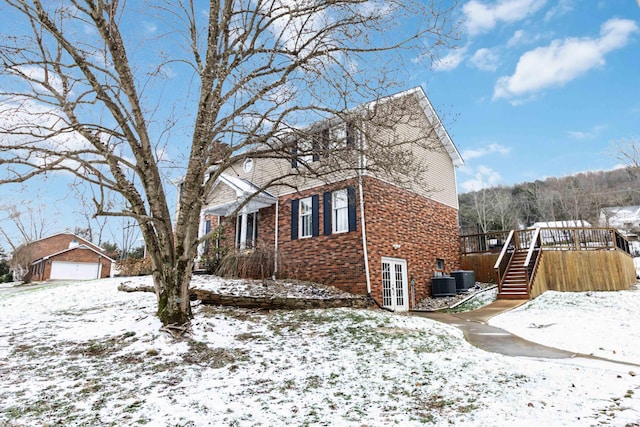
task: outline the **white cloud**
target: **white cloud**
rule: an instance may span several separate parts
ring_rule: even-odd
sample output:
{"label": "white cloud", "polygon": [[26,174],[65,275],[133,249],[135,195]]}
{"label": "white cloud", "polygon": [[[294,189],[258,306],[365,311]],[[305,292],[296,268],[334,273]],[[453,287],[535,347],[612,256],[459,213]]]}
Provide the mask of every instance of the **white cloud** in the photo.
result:
{"label": "white cloud", "polygon": [[579,131],[567,131],[567,135],[571,138],[574,139],[578,139],[578,140],[590,138],[592,136],[589,132]]}
{"label": "white cloud", "polygon": [[482,157],[490,154],[497,153],[501,155],[506,155],[510,152],[510,148],[496,143],[492,143],[484,147],[478,148],[480,149],[464,150],[462,153],[462,157],[466,160],[470,160],[476,158]]}
{"label": "white cloud", "polygon": [[545,15],[545,21],[548,21],[556,17],[559,17],[568,13],[572,11],[574,7],[574,0],[559,0],[557,4],[548,11]]}
{"label": "white cloud", "polygon": [[500,174],[489,167],[481,165],[477,167],[475,171],[470,171],[473,177],[462,182],[460,186],[464,192],[475,191],[495,186],[501,182],[502,178]]}
{"label": "white cloud", "polygon": [[523,54],[518,61],[515,72],[512,76],[504,76],[497,80],[494,91],[494,99],[501,98],[511,98],[531,95],[548,87],[561,86],[594,68],[605,64],[604,55],[627,44],[632,34],[638,31],[639,27],[634,21],[622,19],[612,19],[605,22],[601,27],[600,38],[572,38],[553,40],[550,45],[534,49]]}
{"label": "white cloud", "polygon": [[466,19],[466,27],[470,35],[474,35],[492,30],[499,22],[507,22],[507,23],[519,21],[536,12],[545,5],[546,0],[500,0],[496,3],[492,5],[488,5],[477,0],[471,0],[463,6],[462,10]]}
{"label": "white cloud", "polygon": [[157,31],[157,25],[151,22],[144,21],[143,23],[143,27],[146,33],[149,34],[155,34]]}
{"label": "white cloud", "polygon": [[599,125],[593,127],[590,129],[585,131],[581,131],[571,130],[566,132],[569,137],[573,139],[580,140],[591,139],[597,136],[600,132],[606,128],[606,126]]}
{"label": "white cloud", "polygon": [[527,34],[526,34],[524,30],[516,30],[511,38],[508,40],[507,45],[509,48],[517,46],[523,43],[526,39]]}
{"label": "white cloud", "polygon": [[457,68],[464,59],[466,54],[467,48],[463,48],[450,51],[450,53],[443,57],[433,61],[432,66],[433,71],[449,71]]}
{"label": "white cloud", "polygon": [[49,86],[56,93],[61,93],[63,89],[62,78],[50,69],[45,70],[44,68],[32,65],[24,65],[16,68],[15,74],[20,74],[25,76],[30,81],[34,93],[42,94],[43,93],[49,94],[52,92],[46,87]]}
{"label": "white cloud", "polygon": [[499,64],[500,59],[496,49],[482,48],[478,49],[470,59],[470,63],[477,68],[483,71],[488,71],[492,72],[496,70]]}
{"label": "white cloud", "polygon": [[506,48],[512,48],[525,45],[530,45],[542,39],[549,38],[551,37],[547,34],[543,33],[533,34],[520,29],[515,31],[511,38],[507,41]]}

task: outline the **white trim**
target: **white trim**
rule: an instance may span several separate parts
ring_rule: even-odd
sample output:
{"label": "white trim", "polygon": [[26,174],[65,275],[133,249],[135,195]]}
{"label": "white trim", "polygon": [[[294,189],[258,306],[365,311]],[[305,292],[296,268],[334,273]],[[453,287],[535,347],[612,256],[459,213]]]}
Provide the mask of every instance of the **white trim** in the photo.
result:
{"label": "white trim", "polygon": [[[313,236],[313,214],[314,216],[313,207],[313,198],[311,196],[299,199],[298,218],[298,237],[301,239],[305,238],[309,238]],[[309,220],[308,234],[303,234],[303,211],[302,207],[304,201],[308,201],[309,207],[309,212],[304,214],[305,220],[307,216]]]}
{"label": "white trim", "polygon": [[[206,219],[206,215],[204,210],[201,210],[200,215],[200,220],[198,232],[198,239],[201,239],[204,235],[205,225]],[[198,245],[197,252],[198,258],[202,257],[204,253],[204,242],[202,242]]]}
{"label": "white trim", "polygon": [[64,253],[75,250],[80,249],[84,249],[89,250],[107,259],[112,262],[116,262],[104,253],[96,250],[91,247],[84,244],[80,244],[80,245],[70,248],[51,254],[46,255],[42,257],[31,262],[30,266],[31,265],[35,264],[44,260],[46,260]]}
{"label": "white trim", "polygon": [[72,236],[76,239],[82,240],[83,243],[79,244],[86,246],[91,246],[99,251],[104,252],[104,249],[81,237],[70,232],[59,232],[61,233],[56,233],[52,235],[35,240],[26,243],[26,245],[30,245],[39,242],[58,236],[63,235],[67,235]]}
{"label": "white trim", "polygon": [[[348,192],[346,188],[337,190],[331,192],[331,228],[332,234],[337,234],[344,233],[349,231],[349,209]],[[339,193],[344,195],[344,206],[337,206],[336,197]],[[338,229],[338,225],[342,225],[342,229]],[[342,222],[338,220],[342,218]]]}
{"label": "white trim", "polygon": [[[380,267],[382,272],[382,268],[385,263],[389,264],[390,268],[389,274],[390,274],[391,293],[390,297],[391,301],[391,305],[384,305],[384,273],[382,277],[383,283],[381,283],[383,290],[383,298],[382,302],[383,306],[394,310],[395,311],[409,311],[409,299],[408,268],[406,259],[387,257],[381,257]],[[398,294],[398,289],[396,286],[395,268],[391,266],[401,265],[401,282],[402,287],[401,292],[403,302],[402,306],[397,304]]]}

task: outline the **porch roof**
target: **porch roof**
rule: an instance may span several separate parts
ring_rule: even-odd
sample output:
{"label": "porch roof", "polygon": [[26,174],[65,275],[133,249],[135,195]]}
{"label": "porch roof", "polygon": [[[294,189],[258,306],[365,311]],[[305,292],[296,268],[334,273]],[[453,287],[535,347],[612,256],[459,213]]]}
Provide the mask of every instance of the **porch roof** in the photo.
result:
{"label": "porch roof", "polygon": [[[225,174],[221,174],[215,183],[214,188],[219,185],[224,185],[232,189],[235,193],[236,198],[232,200],[216,201],[203,209],[205,214],[209,214],[221,216],[227,216],[234,212],[240,205],[245,204],[239,212],[248,213],[255,212],[261,209],[272,205],[276,203],[278,199],[266,191],[260,191],[259,187],[247,180]],[[247,199],[250,199],[247,203]]]}

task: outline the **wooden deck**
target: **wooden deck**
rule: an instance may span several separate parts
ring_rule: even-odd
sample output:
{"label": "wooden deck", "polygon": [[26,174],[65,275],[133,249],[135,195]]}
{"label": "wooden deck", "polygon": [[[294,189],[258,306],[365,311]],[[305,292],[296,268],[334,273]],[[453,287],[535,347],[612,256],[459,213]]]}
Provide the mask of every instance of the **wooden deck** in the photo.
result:
{"label": "wooden deck", "polygon": [[518,230],[511,233],[507,231],[461,236],[461,247],[462,251],[461,268],[467,270],[473,270],[478,281],[498,283],[500,287],[499,297],[510,298],[505,281],[511,282],[513,274],[509,275],[509,269],[522,269],[521,265],[525,253],[529,254],[525,268],[529,271],[522,283],[529,297],[533,298],[548,290],[575,292],[581,291],[618,290],[626,289],[636,282],[636,273],[627,240],[614,229],[596,228],[549,228],[539,229]]}

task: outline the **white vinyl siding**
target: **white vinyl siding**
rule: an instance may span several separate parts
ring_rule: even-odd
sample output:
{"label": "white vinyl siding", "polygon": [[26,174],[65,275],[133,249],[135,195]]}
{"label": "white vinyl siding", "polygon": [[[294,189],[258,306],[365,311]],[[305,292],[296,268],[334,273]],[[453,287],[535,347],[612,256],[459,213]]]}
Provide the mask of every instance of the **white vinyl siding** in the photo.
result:
{"label": "white vinyl siding", "polygon": [[338,233],[346,232],[349,230],[348,209],[348,197],[347,188],[342,190],[339,190],[332,193],[332,208],[333,212],[332,219],[332,233]]}
{"label": "white vinyl siding", "polygon": [[307,197],[309,198],[300,199],[299,218],[299,238],[312,237],[312,197]]}

